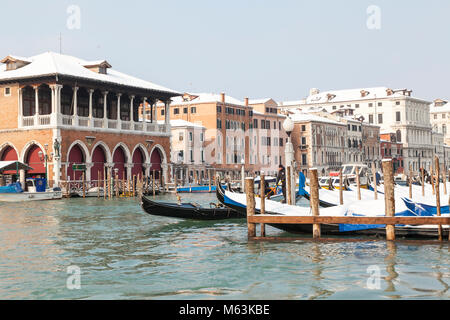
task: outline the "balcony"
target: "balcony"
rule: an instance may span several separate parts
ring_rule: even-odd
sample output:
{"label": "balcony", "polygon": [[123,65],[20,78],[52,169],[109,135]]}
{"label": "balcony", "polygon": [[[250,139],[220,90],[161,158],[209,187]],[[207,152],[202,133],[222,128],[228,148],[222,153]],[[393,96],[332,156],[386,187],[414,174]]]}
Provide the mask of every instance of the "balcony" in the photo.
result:
{"label": "balcony", "polygon": [[50,115],[25,116],[21,118],[20,127],[29,129],[33,128],[48,127],[59,127],[68,129],[69,128],[73,129],[90,128],[101,131],[110,132],[118,132],[129,131],[129,133],[145,134],[166,135],[170,134],[170,126],[153,122],[148,122],[144,124],[143,122],[123,121],[114,119],[94,118],[85,117],[70,115],[59,115],[58,119],[55,115],[50,114]]}

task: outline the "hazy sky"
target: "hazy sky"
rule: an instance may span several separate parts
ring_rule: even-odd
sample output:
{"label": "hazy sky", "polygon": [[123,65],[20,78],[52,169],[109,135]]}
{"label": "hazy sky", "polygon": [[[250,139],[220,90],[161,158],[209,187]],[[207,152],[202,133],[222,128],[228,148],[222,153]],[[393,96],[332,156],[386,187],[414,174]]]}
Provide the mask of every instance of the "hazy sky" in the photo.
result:
{"label": "hazy sky", "polygon": [[[450,0],[409,1],[404,0],[388,1],[377,0],[253,1],[248,0],[208,1],[204,0],[154,1],[82,1],[48,0],[17,2],[3,0],[1,6],[1,30],[0,53],[2,57],[10,54],[29,56],[48,51],[59,51],[59,33],[62,33],[62,52],[88,60],[107,59],[115,69],[179,91],[226,93],[240,99],[271,97],[277,101],[303,99],[312,87],[324,90],[380,86],[412,89],[415,96],[426,99],[450,98],[449,74],[450,70]],[[74,15],[66,12],[72,4],[80,9],[79,29],[74,28]],[[378,21],[372,10],[368,15],[367,10],[372,4],[380,8]],[[367,20],[373,25],[379,25],[381,29],[368,29]]]}

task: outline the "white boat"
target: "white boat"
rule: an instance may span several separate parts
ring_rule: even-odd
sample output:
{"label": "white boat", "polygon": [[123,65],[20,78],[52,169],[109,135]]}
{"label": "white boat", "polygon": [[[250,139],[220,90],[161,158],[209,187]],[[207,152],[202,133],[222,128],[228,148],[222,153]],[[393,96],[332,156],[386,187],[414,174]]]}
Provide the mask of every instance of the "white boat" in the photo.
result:
{"label": "white boat", "polygon": [[12,184],[6,187],[0,187],[0,202],[19,202],[34,201],[53,200],[62,199],[62,192],[60,188],[47,189],[42,192],[38,192],[36,186],[36,179],[27,179],[26,181],[28,192],[23,191],[19,183]]}

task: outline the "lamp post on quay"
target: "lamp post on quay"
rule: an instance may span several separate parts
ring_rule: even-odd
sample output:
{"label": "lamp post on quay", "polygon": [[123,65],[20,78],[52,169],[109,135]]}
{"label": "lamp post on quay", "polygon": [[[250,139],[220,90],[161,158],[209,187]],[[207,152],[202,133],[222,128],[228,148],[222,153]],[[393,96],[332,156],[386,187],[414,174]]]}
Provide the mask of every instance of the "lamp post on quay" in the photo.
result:
{"label": "lamp post on quay", "polygon": [[293,176],[294,176],[292,171],[293,169],[294,155],[294,150],[291,138],[292,131],[294,130],[294,123],[288,115],[283,123],[283,127],[286,132],[288,136],[288,140],[285,147],[285,153],[286,169],[288,173],[289,171],[289,176],[286,176],[286,179],[290,179],[290,189],[286,193],[290,192],[291,197],[291,201],[294,202],[295,196],[295,189],[294,185]]}

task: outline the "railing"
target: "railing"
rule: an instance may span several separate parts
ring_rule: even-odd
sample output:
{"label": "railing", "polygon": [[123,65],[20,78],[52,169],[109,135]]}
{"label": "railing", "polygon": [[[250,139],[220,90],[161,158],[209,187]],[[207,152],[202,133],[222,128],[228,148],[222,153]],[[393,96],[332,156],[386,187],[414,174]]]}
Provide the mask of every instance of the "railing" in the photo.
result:
{"label": "railing", "polygon": [[30,116],[32,117],[23,117],[22,121],[22,125],[25,127],[34,126],[34,116]]}
{"label": "railing", "polygon": [[111,129],[117,129],[117,124],[118,124],[117,120],[108,120],[108,128]]}
{"label": "railing", "polygon": [[134,130],[137,131],[143,131],[143,124],[141,123],[135,123],[134,126]]}
{"label": "railing", "polygon": [[69,126],[73,125],[73,116],[69,115],[63,115],[62,118],[62,124],[65,125],[71,125]]}
{"label": "railing", "polygon": [[104,120],[102,119],[94,119],[94,128],[103,128],[104,124]]}
{"label": "railing", "polygon": [[85,117],[79,117],[78,121],[78,125],[82,127],[89,127],[89,125],[90,119]]}
{"label": "railing", "polygon": [[156,131],[156,125],[152,123],[147,123],[147,129],[146,127],[147,132],[152,132]]}
{"label": "railing", "polygon": [[38,117],[38,121],[39,125],[50,125],[51,121],[51,115],[39,115]]}
{"label": "railing", "polygon": [[132,123],[128,122],[122,121],[121,125],[121,129],[124,130],[130,130],[131,124]]}

